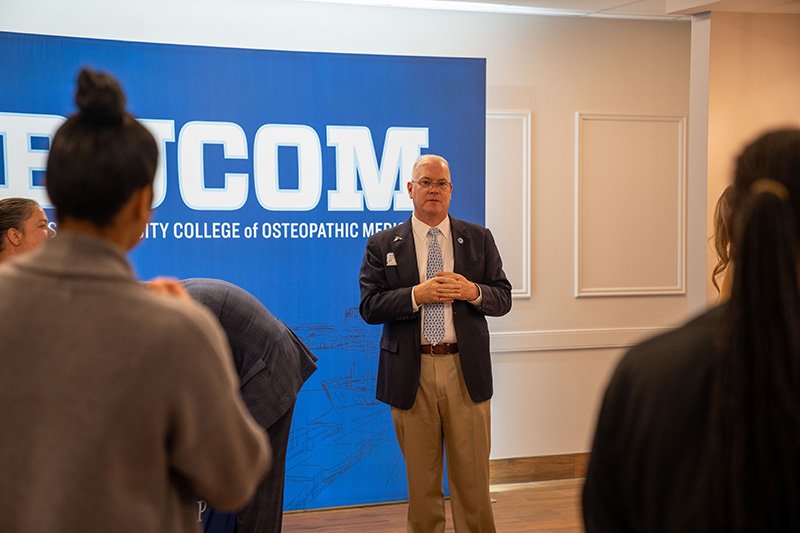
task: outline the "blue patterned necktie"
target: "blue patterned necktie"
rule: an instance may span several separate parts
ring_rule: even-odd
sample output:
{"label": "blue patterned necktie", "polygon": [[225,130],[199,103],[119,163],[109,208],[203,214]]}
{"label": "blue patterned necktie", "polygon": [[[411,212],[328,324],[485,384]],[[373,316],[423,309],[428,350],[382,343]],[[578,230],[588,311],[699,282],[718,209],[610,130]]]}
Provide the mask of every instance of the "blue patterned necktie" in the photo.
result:
{"label": "blue patterned necktie", "polygon": [[[424,305],[423,335],[431,344],[435,345],[440,343],[444,336],[444,304],[440,302],[429,303]],[[442,232],[437,228],[431,228],[428,232],[429,239],[427,262],[427,269],[426,273],[427,279],[434,277],[437,272],[443,271],[443,263],[442,252],[438,240],[438,234]]]}

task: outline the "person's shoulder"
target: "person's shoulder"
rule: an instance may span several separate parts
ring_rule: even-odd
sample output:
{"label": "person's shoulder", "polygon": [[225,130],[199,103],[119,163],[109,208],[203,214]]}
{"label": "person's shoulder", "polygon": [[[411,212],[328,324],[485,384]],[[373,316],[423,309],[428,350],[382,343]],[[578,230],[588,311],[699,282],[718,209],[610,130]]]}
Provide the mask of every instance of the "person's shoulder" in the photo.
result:
{"label": "person's shoulder", "polygon": [[179,281],[181,284],[194,301],[196,301],[213,310],[220,311],[228,299],[230,294],[235,293],[239,288],[235,285],[224,280],[209,278],[188,278]]}
{"label": "person's shoulder", "polygon": [[149,296],[153,301],[153,305],[167,314],[173,317],[177,321],[187,321],[193,323],[201,322],[204,323],[213,318],[213,314],[203,305],[193,299],[185,299],[168,295],[153,294]]}
{"label": "person's shoulder", "polygon": [[237,287],[239,287],[228,281],[216,278],[203,278],[198,277],[192,278],[181,279],[180,282],[187,290],[195,290],[199,292],[227,292]]}
{"label": "person's shoulder", "polygon": [[239,286],[224,280],[205,278],[191,278],[180,281],[192,298],[210,310],[213,315],[219,320],[226,331],[233,327],[240,328],[255,326],[272,330],[280,330],[279,322],[259,299],[253,294]]}
{"label": "person's shoulder", "polygon": [[689,367],[708,366],[718,338],[719,326],[723,310],[722,305],[702,313],[692,318],[678,328],[656,335],[637,344],[628,351],[620,362],[618,372],[626,374],[636,374],[642,376],[650,376],[656,379],[664,378],[672,373],[678,375]]}
{"label": "person's shoulder", "polygon": [[6,261],[0,262],[0,278],[4,278],[12,275],[14,271],[13,262],[9,260],[4,260]]}
{"label": "person's shoulder", "polygon": [[218,322],[207,308],[192,299],[186,299],[170,295],[158,294],[140,285],[132,288],[131,297],[139,301],[139,312],[143,321],[147,321],[159,325],[155,330],[167,332],[171,335],[176,335],[181,333],[192,336],[197,334],[205,338],[219,328]]}
{"label": "person's shoulder", "polygon": [[491,231],[485,226],[481,224],[456,218],[450,215],[450,221],[451,231],[454,236],[460,236],[471,239],[482,240],[484,241],[489,238],[493,238]]}
{"label": "person's shoulder", "polygon": [[644,353],[655,352],[666,346],[671,346],[701,343],[713,340],[713,335],[719,325],[724,307],[718,306],[708,310],[704,311],[694,316],[678,327],[645,340],[637,345],[635,349]]}
{"label": "person's shoulder", "polygon": [[154,346],[159,346],[158,354],[153,355],[159,361],[153,364],[164,371],[175,371],[186,372],[186,366],[191,367],[196,372],[218,372],[225,359],[229,359],[229,344],[222,325],[210,309],[198,302],[173,296],[147,292],[143,297],[148,300],[145,305],[149,316],[147,325],[141,328],[152,336],[149,342]]}
{"label": "person's shoulder", "polygon": [[465,231],[484,232],[488,230],[484,225],[477,223],[457,218],[451,215],[450,216],[450,223],[452,228],[462,230],[460,231]]}

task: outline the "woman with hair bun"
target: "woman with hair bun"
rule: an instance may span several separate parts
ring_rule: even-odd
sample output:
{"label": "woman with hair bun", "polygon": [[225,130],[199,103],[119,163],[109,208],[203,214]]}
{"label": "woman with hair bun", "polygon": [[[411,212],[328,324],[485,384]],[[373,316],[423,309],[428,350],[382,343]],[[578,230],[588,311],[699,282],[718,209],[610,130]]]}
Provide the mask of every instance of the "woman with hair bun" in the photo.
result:
{"label": "woman with hair bun", "polygon": [[631,349],[621,360],[608,385],[597,425],[583,496],[583,511],[587,532],[661,531],[666,532],[715,531],[751,533],[800,531],[800,203],[800,129],[783,129],[767,132],[746,146],[737,160],[728,226],[735,253],[732,291],[728,302],[712,309],[674,331],[653,338]]}
{"label": "woman with hair bun", "polygon": [[198,531],[197,498],[223,510],[235,510],[247,502],[269,464],[269,447],[263,430],[251,419],[240,398],[227,342],[217,320],[202,307],[191,302],[154,293],[136,279],[125,254],[136,245],[150,216],[158,149],[151,134],[125,110],[125,95],[112,75],[84,69],[79,73],[76,100],[79,110],[60,127],[52,140],[46,173],[46,187],[59,223],[59,234],[38,249],[0,268],[0,394],[0,473],[0,531],[82,532],[89,531],[171,532]]}

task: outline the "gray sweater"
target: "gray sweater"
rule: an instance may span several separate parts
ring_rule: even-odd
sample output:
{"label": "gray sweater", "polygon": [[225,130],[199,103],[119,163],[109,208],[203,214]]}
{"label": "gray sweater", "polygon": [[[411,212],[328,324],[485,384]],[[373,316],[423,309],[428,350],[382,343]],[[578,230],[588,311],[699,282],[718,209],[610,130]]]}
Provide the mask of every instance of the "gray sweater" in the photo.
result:
{"label": "gray sweater", "polygon": [[218,322],[201,305],[152,293],[136,280],[122,251],[103,240],[62,232],[43,248],[0,267],[0,532],[177,532],[198,530],[196,497],[219,509],[233,510],[245,504],[268,466],[270,452],[264,433],[249,416],[241,401],[229,348]]}

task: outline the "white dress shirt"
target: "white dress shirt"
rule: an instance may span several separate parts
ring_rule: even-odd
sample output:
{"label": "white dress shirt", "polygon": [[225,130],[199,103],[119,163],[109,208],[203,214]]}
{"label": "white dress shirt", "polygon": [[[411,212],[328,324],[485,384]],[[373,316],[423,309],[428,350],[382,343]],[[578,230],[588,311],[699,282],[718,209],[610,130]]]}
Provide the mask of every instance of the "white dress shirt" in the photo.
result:
{"label": "white dress shirt", "polygon": [[[424,282],[427,278],[427,257],[430,238],[427,233],[431,227],[419,220],[416,216],[412,215],[411,220],[420,281]],[[454,272],[454,260],[453,243],[449,216],[436,226],[440,231],[439,242],[442,253],[443,265],[443,271]],[[441,343],[456,343],[456,335],[453,320],[452,303],[444,303],[444,310],[445,332]],[[469,302],[473,305],[479,306],[482,301],[480,287],[478,287],[479,293],[477,298]],[[416,312],[420,307],[416,301],[412,289],[411,294],[413,308]],[[421,331],[421,337],[423,344],[429,344],[428,340],[424,338]],[[424,321],[424,306],[422,312],[421,328]]]}

